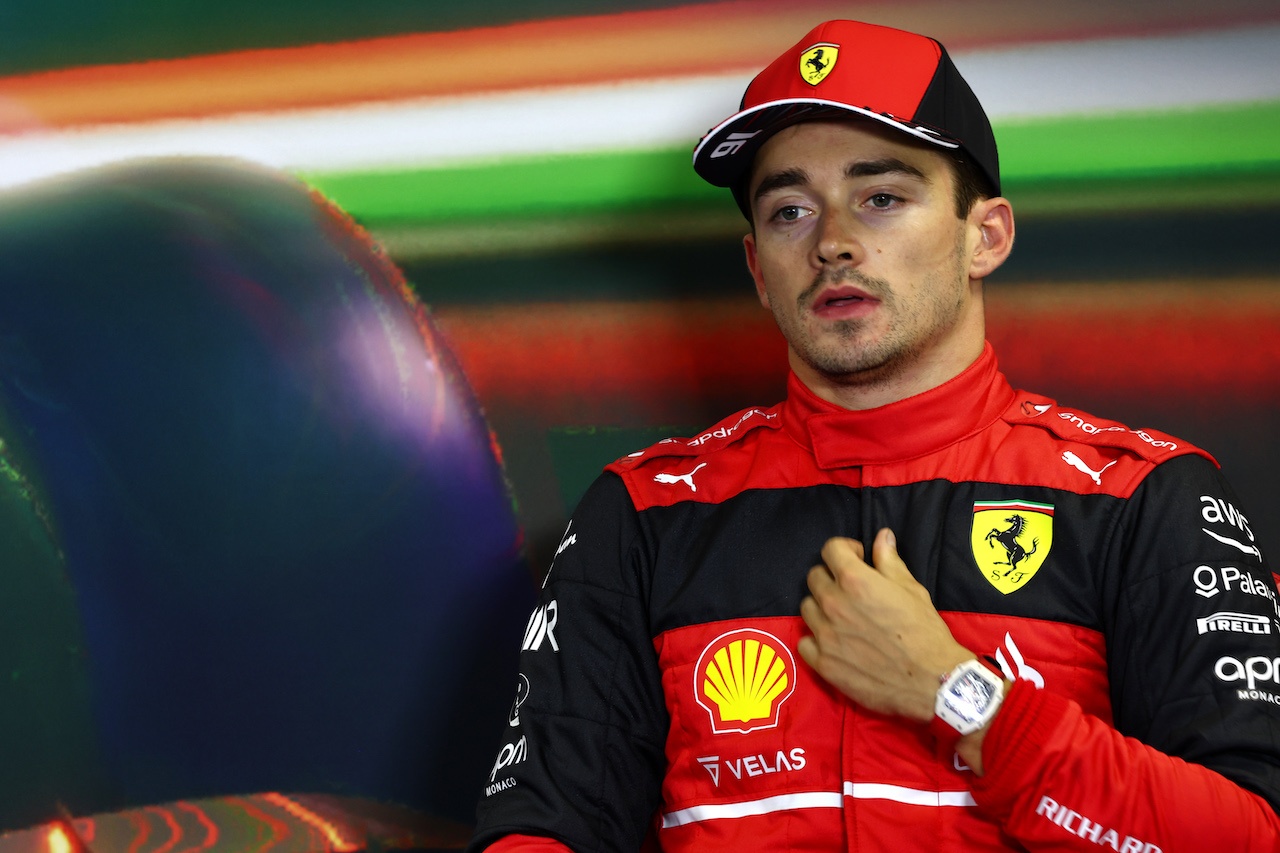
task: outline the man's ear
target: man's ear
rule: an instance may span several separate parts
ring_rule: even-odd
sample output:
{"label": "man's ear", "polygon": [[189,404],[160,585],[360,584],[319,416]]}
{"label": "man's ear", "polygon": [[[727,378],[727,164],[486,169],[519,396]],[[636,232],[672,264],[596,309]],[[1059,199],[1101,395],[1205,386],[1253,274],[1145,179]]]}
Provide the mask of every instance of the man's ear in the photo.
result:
{"label": "man's ear", "polygon": [[978,238],[970,266],[970,278],[982,279],[1001,266],[1012,250],[1014,238],[1014,221],[1010,203],[1003,196],[979,200],[969,214],[968,222],[978,229]]}
{"label": "man's ear", "polygon": [[764,284],[756,251],[754,231],[744,236],[743,241],[747,265],[755,283],[759,300],[766,309],[770,308],[769,300]]}

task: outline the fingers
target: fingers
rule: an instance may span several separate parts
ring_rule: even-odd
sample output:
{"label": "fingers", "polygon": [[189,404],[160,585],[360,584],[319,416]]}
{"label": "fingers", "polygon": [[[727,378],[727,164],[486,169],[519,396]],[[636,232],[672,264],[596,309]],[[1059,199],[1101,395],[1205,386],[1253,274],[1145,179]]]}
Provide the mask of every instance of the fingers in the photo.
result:
{"label": "fingers", "polygon": [[820,653],[816,640],[811,636],[806,635],[799,640],[797,646],[797,651],[805,662],[812,668],[817,670],[820,664]]}
{"label": "fingers", "polygon": [[815,632],[829,628],[830,620],[815,599],[811,596],[805,598],[800,604],[800,614],[811,631]]}
{"label": "fingers", "polygon": [[821,551],[822,562],[830,567],[834,573],[837,569],[849,566],[856,567],[865,566],[864,557],[864,547],[860,541],[844,537],[831,537],[824,545]]}
{"label": "fingers", "polygon": [[[824,544],[821,553],[823,565],[841,588],[847,588],[850,581],[855,581],[861,571],[873,568],[883,576],[901,583],[914,579],[896,549],[896,537],[890,528],[881,528],[873,541],[871,565],[866,562],[864,547],[860,541],[843,537],[833,537]],[[810,587],[813,591],[812,573]]]}

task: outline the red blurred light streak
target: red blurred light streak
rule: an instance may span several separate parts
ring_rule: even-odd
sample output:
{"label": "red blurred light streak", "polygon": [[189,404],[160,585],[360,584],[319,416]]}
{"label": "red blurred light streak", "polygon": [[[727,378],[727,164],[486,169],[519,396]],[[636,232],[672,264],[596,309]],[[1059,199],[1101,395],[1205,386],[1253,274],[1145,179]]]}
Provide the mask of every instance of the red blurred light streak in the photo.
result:
{"label": "red blurred light streak", "polygon": [[165,842],[150,853],[169,853],[182,837],[182,831],[173,815],[167,808],[152,806],[146,808],[146,811],[158,815],[168,828],[170,832],[169,838]]}
{"label": "red blurred light streak", "polygon": [[211,848],[218,842],[219,832],[217,825],[207,816],[203,810],[192,804],[185,802],[177,802],[175,807],[191,813],[206,831],[205,840],[199,845],[183,849],[180,853],[197,853]]}
{"label": "red blurred light streak", "polygon": [[260,795],[264,800],[278,806],[321,832],[329,843],[328,849],[341,853],[349,853],[359,850],[361,846],[348,841],[343,838],[335,826],[296,802],[276,792],[271,792]]}
{"label": "red blurred light streak", "polygon": [[237,806],[247,815],[267,825],[271,831],[271,837],[261,846],[252,853],[265,853],[289,837],[290,830],[288,825],[254,805],[248,798],[228,797],[223,801],[230,805]]}

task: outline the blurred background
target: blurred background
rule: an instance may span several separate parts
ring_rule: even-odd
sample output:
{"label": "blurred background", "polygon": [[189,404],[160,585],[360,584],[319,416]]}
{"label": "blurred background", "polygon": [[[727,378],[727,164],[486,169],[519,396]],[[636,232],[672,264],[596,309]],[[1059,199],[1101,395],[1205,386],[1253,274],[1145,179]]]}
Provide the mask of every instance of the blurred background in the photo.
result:
{"label": "blurred background", "polygon": [[[691,434],[737,409],[782,398],[785,346],[755,296],[741,256],[745,224],[727,193],[702,184],[688,165],[695,140],[734,110],[751,75],[823,19],[848,17],[920,32],[940,39],[988,110],[999,142],[1005,190],[1019,219],[1015,254],[988,283],[988,335],[1011,382],[1099,416],[1166,431],[1213,452],[1234,485],[1264,554],[1277,545],[1280,395],[1280,10],[1272,0],[1139,0],[836,2],[749,0],[690,5],[658,0],[368,0],[359,4],[329,0],[5,0],[0,6],[0,203],[57,184],[57,177],[131,158],[231,157],[293,176],[335,204],[373,237],[429,313],[432,339],[451,352],[491,430],[525,557],[518,572],[531,589],[550,561],[575,501],[604,463],[666,436]],[[487,768],[456,754],[457,791],[372,792],[463,823]],[[523,625],[477,607],[474,618],[517,637]],[[175,789],[174,797],[229,793]]]}

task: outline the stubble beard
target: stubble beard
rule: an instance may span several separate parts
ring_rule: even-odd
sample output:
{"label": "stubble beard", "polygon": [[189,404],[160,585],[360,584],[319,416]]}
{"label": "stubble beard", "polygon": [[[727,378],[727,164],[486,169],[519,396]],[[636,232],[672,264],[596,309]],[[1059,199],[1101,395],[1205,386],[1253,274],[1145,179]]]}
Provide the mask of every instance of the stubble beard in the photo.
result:
{"label": "stubble beard", "polygon": [[[849,386],[868,386],[891,382],[921,362],[943,336],[956,325],[964,306],[964,287],[960,286],[962,242],[958,239],[954,254],[954,267],[950,282],[936,274],[920,290],[925,297],[909,316],[903,316],[901,303],[888,281],[870,276],[853,267],[826,268],[797,299],[795,312],[785,317],[775,310],[775,319],[791,347],[806,364],[832,382]],[[876,313],[887,318],[887,326],[881,336],[868,339],[874,318],[841,320],[829,325],[839,340],[816,341],[802,321],[814,296],[822,289],[839,282],[851,282],[881,303]]]}

